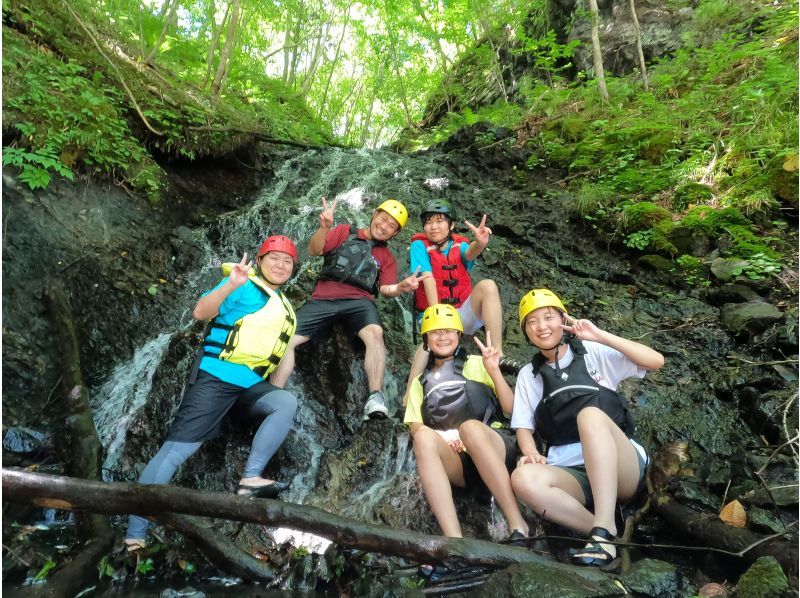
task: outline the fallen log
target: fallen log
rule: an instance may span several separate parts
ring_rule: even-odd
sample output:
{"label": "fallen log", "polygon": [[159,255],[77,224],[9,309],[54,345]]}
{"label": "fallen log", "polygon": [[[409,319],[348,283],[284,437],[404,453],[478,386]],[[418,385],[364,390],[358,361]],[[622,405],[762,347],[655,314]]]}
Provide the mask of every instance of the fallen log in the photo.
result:
{"label": "fallen log", "polygon": [[86,510],[112,514],[133,513],[158,519],[165,513],[178,512],[184,514],[228,519],[272,526],[283,526],[325,537],[341,547],[401,557],[417,562],[442,564],[455,568],[467,564],[503,567],[516,563],[529,563],[555,571],[567,572],[591,581],[607,579],[604,574],[596,570],[563,564],[525,549],[481,540],[446,538],[357,521],[308,506],[285,503],[277,500],[255,499],[217,492],[205,492],[172,486],[123,483],[106,483],[31,472],[10,468],[2,468],[2,485],[4,500],[67,510]]}
{"label": "fallen log", "polygon": [[210,561],[220,568],[247,581],[272,581],[275,577],[275,571],[269,564],[254,557],[244,550],[235,545],[222,534],[209,529],[207,524],[203,519],[195,517],[173,513],[162,513],[158,517],[161,522],[178,531],[188,538]]}
{"label": "fallen log", "polygon": [[798,579],[798,545],[796,541],[790,541],[780,538],[772,538],[762,542],[765,538],[750,530],[730,526],[726,524],[715,515],[696,511],[680,503],[666,493],[651,497],[650,503],[655,512],[674,530],[692,538],[699,544],[732,552],[743,552],[740,556],[748,565],[762,556],[773,556],[780,564],[789,579]]}

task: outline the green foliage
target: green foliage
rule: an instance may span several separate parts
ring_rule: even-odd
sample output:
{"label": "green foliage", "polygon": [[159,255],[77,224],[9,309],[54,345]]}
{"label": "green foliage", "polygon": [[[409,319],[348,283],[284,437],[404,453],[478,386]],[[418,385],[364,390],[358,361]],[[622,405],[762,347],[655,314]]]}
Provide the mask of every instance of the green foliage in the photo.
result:
{"label": "green foliage", "polygon": [[106,577],[112,578],[115,572],[114,567],[109,563],[109,559],[107,555],[100,560],[98,567],[99,580],[105,576]]}
{"label": "green foliage", "polygon": [[691,205],[697,205],[706,203],[713,198],[713,192],[708,186],[697,183],[691,182],[680,186],[674,192],[672,203],[673,208],[678,211],[682,211]]}
{"label": "green foliage", "polygon": [[70,180],[74,180],[73,172],[58,160],[53,148],[47,147],[31,152],[18,148],[8,147],[3,152],[3,165],[17,166],[20,170],[19,180],[27,184],[31,189],[46,188],[52,179],[48,170],[52,170]]}
{"label": "green foliage", "polygon": [[626,246],[640,250],[643,250],[649,246],[652,240],[654,232],[652,229],[633,232],[627,236],[624,242]]}
{"label": "green foliage", "polygon": [[45,563],[41,568],[33,579],[33,582],[37,582],[43,580],[47,577],[49,573],[56,565],[55,561],[48,559]]}
{"label": "green foliage", "polygon": [[685,282],[690,286],[694,287],[698,286],[705,287],[709,286],[711,283],[710,279],[706,276],[706,269],[703,263],[699,258],[685,254],[678,257],[675,262],[683,273]]}
{"label": "green foliage", "polygon": [[145,575],[153,571],[155,567],[154,562],[152,558],[141,559],[138,564],[136,569],[137,573],[141,575]]}
{"label": "green foliage", "polygon": [[650,202],[641,202],[625,206],[622,213],[623,225],[626,230],[635,231],[640,231],[650,228],[659,222],[670,218],[670,212],[663,207]]}

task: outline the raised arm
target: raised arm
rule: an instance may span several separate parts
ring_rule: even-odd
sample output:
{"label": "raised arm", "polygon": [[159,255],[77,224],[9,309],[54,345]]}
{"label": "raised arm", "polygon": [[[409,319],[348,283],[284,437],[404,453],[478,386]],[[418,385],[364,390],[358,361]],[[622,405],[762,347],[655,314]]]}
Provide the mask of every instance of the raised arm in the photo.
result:
{"label": "raised arm", "polygon": [[474,341],[481,351],[484,367],[492,380],[494,384],[496,394],[504,413],[509,414],[513,411],[514,393],[503,376],[499,366],[499,363],[501,355],[499,349],[491,345],[491,334],[487,332],[485,345],[475,336]]}
{"label": "raised arm", "polygon": [[476,227],[468,221],[464,221],[465,225],[469,228],[473,235],[474,239],[470,244],[466,254],[467,260],[472,261],[476,259],[483,251],[488,246],[489,238],[492,233],[491,229],[485,225],[487,216],[484,214],[478,227]]}
{"label": "raised arm", "polygon": [[251,261],[247,261],[247,254],[245,253],[240,262],[234,265],[225,284],[204,296],[199,299],[193,311],[193,317],[198,320],[209,320],[219,314],[220,307],[226,298],[237,288],[247,282],[252,263]]}
{"label": "raised arm", "polygon": [[323,209],[319,217],[319,227],[312,236],[309,242],[308,248],[309,254],[317,256],[322,255],[325,241],[327,234],[333,226],[333,214],[338,200],[334,200],[330,206],[328,205],[325,197],[322,197],[322,203]]}
{"label": "raised arm", "polygon": [[567,316],[567,324],[562,327],[572,333],[579,339],[593,341],[603,344],[619,351],[639,367],[646,370],[658,370],[664,365],[664,358],[662,354],[643,344],[617,336],[599,328],[589,320],[584,319],[576,320]]}

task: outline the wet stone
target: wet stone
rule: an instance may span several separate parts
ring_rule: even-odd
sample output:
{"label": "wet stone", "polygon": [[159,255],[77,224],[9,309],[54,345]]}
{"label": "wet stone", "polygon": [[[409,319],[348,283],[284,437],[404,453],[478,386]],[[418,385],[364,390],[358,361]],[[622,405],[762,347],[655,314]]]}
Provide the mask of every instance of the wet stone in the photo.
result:
{"label": "wet stone", "polygon": [[722,307],[721,316],[722,322],[735,334],[746,333],[755,334],[764,330],[770,325],[781,320],[783,314],[774,305],[761,301],[750,301],[740,304],[726,304]]}
{"label": "wet stone", "polygon": [[634,563],[629,571],[622,575],[621,579],[628,589],[639,595],[658,597],[682,596],[691,595],[694,591],[690,584],[674,566],[664,561],[653,559],[644,559]]}

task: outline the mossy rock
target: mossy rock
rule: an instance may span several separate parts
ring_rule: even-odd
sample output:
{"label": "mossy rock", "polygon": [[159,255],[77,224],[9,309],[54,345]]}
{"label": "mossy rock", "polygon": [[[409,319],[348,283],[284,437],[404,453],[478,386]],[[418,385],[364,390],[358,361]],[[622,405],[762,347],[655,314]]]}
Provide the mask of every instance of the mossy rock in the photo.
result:
{"label": "mossy rock", "polygon": [[655,134],[640,145],[639,154],[640,157],[654,164],[659,164],[663,158],[666,151],[672,148],[674,144],[673,133],[663,131]]}
{"label": "mossy rock", "polygon": [[703,205],[698,205],[690,209],[680,222],[684,226],[692,230],[697,230],[701,231],[710,237],[714,237],[728,227],[736,225],[748,225],[749,223],[745,216],[741,212],[735,208],[730,207],[721,209]]}
{"label": "mossy rock", "polygon": [[763,556],[758,559],[740,578],[736,586],[736,594],[738,598],[770,598],[782,595],[782,593],[788,590],[788,581],[778,561],[773,556]]}
{"label": "mossy rock", "polygon": [[670,187],[672,183],[668,173],[660,168],[648,168],[640,163],[630,168],[621,171],[612,179],[614,186],[621,191],[635,194],[641,196],[652,196]]}
{"label": "mossy rock", "polygon": [[681,211],[692,205],[697,205],[704,204],[713,198],[713,192],[708,186],[693,182],[681,186],[676,189],[673,196],[672,205],[674,209]]}
{"label": "mossy rock", "polygon": [[656,271],[665,272],[672,272],[675,268],[675,264],[670,260],[660,255],[654,254],[649,254],[641,257],[638,262]]}
{"label": "mossy rock", "polygon": [[624,207],[623,212],[623,221],[625,229],[632,232],[651,228],[656,224],[660,222],[671,218],[670,212],[665,208],[650,202],[641,202]]}
{"label": "mossy rock", "polygon": [[561,120],[561,131],[564,138],[570,141],[577,141],[584,137],[587,127],[586,119],[580,115],[569,115]]}

